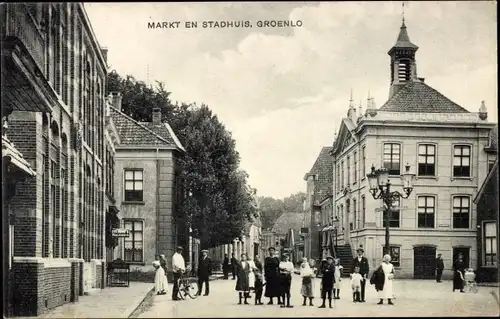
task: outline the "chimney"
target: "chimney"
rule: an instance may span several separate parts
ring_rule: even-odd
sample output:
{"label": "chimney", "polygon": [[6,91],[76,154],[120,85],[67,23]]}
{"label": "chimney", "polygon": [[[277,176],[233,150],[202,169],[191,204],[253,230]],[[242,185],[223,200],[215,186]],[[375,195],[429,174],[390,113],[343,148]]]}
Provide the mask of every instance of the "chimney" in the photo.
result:
{"label": "chimney", "polygon": [[107,63],[108,48],[103,47],[102,49],[101,47],[101,52],[103,56],[105,62]]}
{"label": "chimney", "polygon": [[423,83],[425,82],[425,78],[421,77],[417,78]]}
{"label": "chimney", "polygon": [[152,115],[152,121],[153,125],[161,125],[161,109],[159,108],[153,108]]}
{"label": "chimney", "polygon": [[110,92],[111,98],[111,103],[113,106],[115,108],[120,111],[122,111],[122,94],[119,92]]}

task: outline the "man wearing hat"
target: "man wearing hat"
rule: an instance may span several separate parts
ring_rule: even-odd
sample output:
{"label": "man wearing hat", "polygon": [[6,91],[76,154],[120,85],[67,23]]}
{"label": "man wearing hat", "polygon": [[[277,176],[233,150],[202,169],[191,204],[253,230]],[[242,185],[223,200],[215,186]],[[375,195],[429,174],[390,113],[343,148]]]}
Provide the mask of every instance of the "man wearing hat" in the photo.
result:
{"label": "man wearing hat", "polygon": [[357,256],[353,260],[352,264],[351,273],[354,273],[354,269],[355,267],[359,267],[359,273],[364,278],[361,282],[361,302],[365,302],[365,292],[366,282],[369,271],[369,266],[368,259],[362,255],[365,253],[361,245],[357,250]]}
{"label": "man wearing hat", "polygon": [[209,278],[211,274],[212,270],[212,262],[210,258],[208,256],[208,250],[203,250],[201,251],[202,255],[199,264],[197,273],[198,277],[198,295],[201,295],[203,284],[205,284],[205,292],[204,296],[208,296],[209,294]]}
{"label": "man wearing hat", "polygon": [[325,303],[327,296],[329,301],[329,307],[333,309],[332,300],[332,293],[334,285],[335,279],[335,266],[333,262],[333,256],[327,256],[327,262],[322,272],[321,288],[321,292],[322,304],[319,308],[326,308]]}
{"label": "man wearing hat", "polygon": [[172,300],[180,300],[179,297],[179,287],[178,285],[181,274],[185,272],[186,268],[185,267],[185,263],[184,259],[182,255],[183,249],[184,248],[180,246],[176,248],[176,252],[172,257],[173,280],[174,280],[172,292]]}
{"label": "man wearing hat", "polygon": [[444,262],[442,258],[442,254],[440,253],[439,253],[436,259],[436,281],[439,283],[443,282],[441,280],[441,279],[444,268]]}

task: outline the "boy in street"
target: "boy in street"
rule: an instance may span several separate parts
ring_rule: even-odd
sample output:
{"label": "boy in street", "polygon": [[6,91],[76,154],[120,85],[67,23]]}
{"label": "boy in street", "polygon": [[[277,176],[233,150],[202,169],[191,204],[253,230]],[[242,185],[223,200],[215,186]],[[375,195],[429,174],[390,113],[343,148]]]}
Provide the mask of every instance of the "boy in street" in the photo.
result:
{"label": "boy in street", "polygon": [[351,284],[353,295],[353,302],[361,302],[360,293],[361,286],[361,282],[363,279],[362,275],[359,272],[359,267],[357,266],[355,267],[354,268],[354,272],[351,276]]}
{"label": "boy in street", "polygon": [[335,280],[335,266],[333,263],[333,257],[329,256],[327,258],[327,263],[323,271],[323,275],[321,283],[321,289],[322,305],[318,308],[325,308],[325,303],[327,296],[329,301],[329,308],[333,308],[332,301],[332,292]]}

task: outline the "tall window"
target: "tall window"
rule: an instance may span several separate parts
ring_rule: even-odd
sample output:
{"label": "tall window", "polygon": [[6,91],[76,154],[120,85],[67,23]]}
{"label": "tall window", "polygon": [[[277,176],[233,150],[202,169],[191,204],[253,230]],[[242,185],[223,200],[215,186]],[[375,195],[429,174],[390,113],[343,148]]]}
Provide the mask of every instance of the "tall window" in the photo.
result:
{"label": "tall window", "polygon": [[348,156],[346,160],[347,172],[347,186],[351,185],[350,184],[350,157]]}
{"label": "tall window", "polygon": [[435,198],[432,196],[418,196],[418,228],[434,228],[435,203]]}
{"label": "tall window", "polygon": [[340,190],[340,164],[337,164],[336,167],[336,178],[337,192],[341,191]]}
{"label": "tall window", "polygon": [[418,156],[418,176],[435,176],[435,165],[436,149],[435,145],[421,144],[418,148],[419,153]]}
{"label": "tall window", "polygon": [[495,222],[486,222],[483,224],[484,234],[483,246],[484,252],[484,265],[490,265],[497,266],[497,257],[496,259],[497,253],[497,226]]}
{"label": "tall window", "polygon": [[353,199],[353,217],[354,229],[358,229],[359,228],[358,225],[357,207],[357,203],[356,199]]}
{"label": "tall window", "polygon": [[339,220],[340,220],[339,232],[343,232],[344,225],[343,214],[344,216],[343,212],[344,208],[343,205],[340,205],[340,216]]}
{"label": "tall window", "polygon": [[471,152],[470,146],[461,145],[454,146],[453,169],[453,177],[470,177],[470,162]]}
{"label": "tall window", "polygon": [[365,195],[361,196],[361,227],[364,228],[366,220],[365,209]]}
{"label": "tall window", "polygon": [[143,262],[143,220],[124,220],[124,228],[129,231],[129,236],[126,238],[124,238],[124,261],[129,262]]}
{"label": "tall window", "polygon": [[341,189],[344,189],[344,163],[342,160],[341,165]]}
{"label": "tall window", "polygon": [[366,148],[364,145],[362,148],[362,164],[361,162],[362,170],[361,179],[365,178],[366,172]]}
{"label": "tall window", "polygon": [[389,175],[400,175],[400,144],[392,143],[385,143],[384,146],[384,156],[383,160],[384,166],[389,172]]}
{"label": "tall window", "polygon": [[124,190],[125,188],[124,201],[143,201],[143,170],[125,170],[125,185]]}
{"label": "tall window", "polygon": [[453,228],[469,228],[470,205],[470,198],[467,196],[454,196],[453,199]]}
{"label": "tall window", "polygon": [[354,178],[353,183],[355,184],[357,182],[358,176],[358,167],[357,152],[354,152],[353,156],[354,168]]}
{"label": "tall window", "polygon": [[400,226],[400,201],[401,200],[397,199],[393,201],[393,204],[389,211],[389,212],[386,211],[388,210],[384,210],[383,215],[383,227],[386,227],[387,214],[388,212],[389,214],[389,227],[399,228]]}
{"label": "tall window", "polygon": [[57,171],[57,166],[56,162],[51,160],[51,186],[50,186],[52,206],[52,215],[50,221],[52,225],[52,257],[57,257],[56,243],[58,239],[56,237],[57,230],[56,229],[56,218],[58,205],[57,205],[56,182],[57,174],[56,169]]}

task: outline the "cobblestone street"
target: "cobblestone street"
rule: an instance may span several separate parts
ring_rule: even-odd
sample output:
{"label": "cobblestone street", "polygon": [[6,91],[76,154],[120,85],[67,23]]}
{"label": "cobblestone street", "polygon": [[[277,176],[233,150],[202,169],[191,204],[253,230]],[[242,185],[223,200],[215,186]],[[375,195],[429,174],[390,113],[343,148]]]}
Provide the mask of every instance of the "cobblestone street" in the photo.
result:
{"label": "cobblestone street", "polygon": [[[386,305],[376,305],[377,299],[373,286],[367,286],[367,302],[362,304],[352,303],[348,278],[343,280],[340,294],[341,300],[336,300],[335,309],[317,309],[321,301],[316,297],[314,301],[314,307],[302,306],[302,298],[299,293],[300,289],[300,280],[299,276],[294,276],[292,284],[292,304],[296,307],[292,309],[282,308],[276,305],[269,305],[255,306],[253,298],[249,300],[250,305],[237,305],[238,299],[237,293],[234,289],[235,281],[231,280],[218,280],[211,282],[211,294],[207,297],[201,296],[194,300],[188,300],[173,302],[170,293],[166,296],[153,296],[152,306],[139,316],[144,318],[151,317],[176,318],[183,317],[302,317],[327,316],[386,316],[390,317],[401,316],[409,317],[420,316],[499,316],[499,307],[490,292],[498,289],[498,287],[480,287],[478,294],[453,293],[451,281],[446,281],[440,284],[433,281],[396,280],[394,286],[396,297],[394,306]],[[315,279],[315,289],[318,297],[320,279]],[[267,299],[263,297],[263,302],[267,303]]]}

